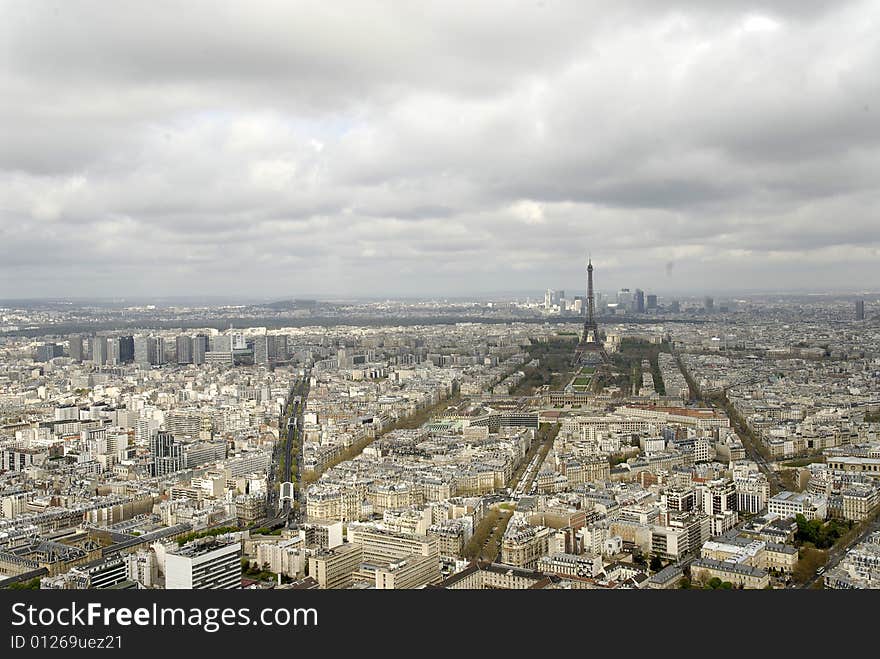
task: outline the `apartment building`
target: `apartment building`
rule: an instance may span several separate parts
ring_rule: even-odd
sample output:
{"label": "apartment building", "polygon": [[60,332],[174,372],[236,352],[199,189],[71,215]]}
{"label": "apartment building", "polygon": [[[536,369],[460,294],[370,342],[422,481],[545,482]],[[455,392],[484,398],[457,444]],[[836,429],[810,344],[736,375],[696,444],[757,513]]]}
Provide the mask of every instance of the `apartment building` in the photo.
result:
{"label": "apartment building", "polygon": [[693,581],[704,584],[716,577],[723,582],[730,582],[734,587],[746,589],[759,589],[766,588],[769,584],[769,576],[766,570],[754,567],[747,564],[722,561],[704,558],[695,560],[691,565],[691,576]]}
{"label": "apartment building", "polygon": [[537,567],[539,559],[548,553],[551,529],[547,527],[524,525],[506,531],[502,540],[502,563],[516,567],[533,569]]}
{"label": "apartment building", "polygon": [[348,528],[348,539],[351,544],[361,546],[363,550],[363,561],[380,567],[399,560],[411,555],[430,556],[439,561],[439,545],[437,537],[432,535],[417,535],[392,531],[367,524],[351,524]]}
{"label": "apartment building", "polygon": [[409,589],[420,588],[433,583],[438,583],[441,579],[439,562],[435,556],[412,555],[396,561],[383,568],[376,570],[375,577],[375,588],[380,589]]}
{"label": "apartment building", "polygon": [[331,549],[319,549],[308,561],[308,570],[309,576],[317,580],[321,589],[345,589],[353,584],[353,575],[363,560],[363,549],[362,545],[347,543]]}
{"label": "apartment building", "polygon": [[167,551],[165,559],[166,589],[230,589],[241,588],[242,571],[241,566],[241,544],[237,542],[224,543],[211,539],[207,541],[195,541],[182,547]]}
{"label": "apartment building", "polygon": [[827,516],[827,497],[820,495],[813,495],[806,493],[785,491],[771,497],[768,501],[768,514],[778,516],[782,518],[792,518],[799,514],[803,515],[808,520],[817,519],[824,520]]}

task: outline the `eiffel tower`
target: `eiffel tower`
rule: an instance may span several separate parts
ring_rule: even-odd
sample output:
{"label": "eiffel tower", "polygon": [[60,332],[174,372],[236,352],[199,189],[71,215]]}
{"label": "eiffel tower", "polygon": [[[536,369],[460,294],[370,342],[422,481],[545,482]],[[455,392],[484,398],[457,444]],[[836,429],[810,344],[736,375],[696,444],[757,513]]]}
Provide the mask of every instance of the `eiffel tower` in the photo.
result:
{"label": "eiffel tower", "polygon": [[[599,329],[595,314],[595,304],[593,284],[593,268],[590,257],[587,268],[587,306],[582,334],[575,351],[574,366],[581,365],[588,361],[595,362],[608,360],[604,349],[603,337]],[[596,355],[599,359],[587,357],[591,354]]]}

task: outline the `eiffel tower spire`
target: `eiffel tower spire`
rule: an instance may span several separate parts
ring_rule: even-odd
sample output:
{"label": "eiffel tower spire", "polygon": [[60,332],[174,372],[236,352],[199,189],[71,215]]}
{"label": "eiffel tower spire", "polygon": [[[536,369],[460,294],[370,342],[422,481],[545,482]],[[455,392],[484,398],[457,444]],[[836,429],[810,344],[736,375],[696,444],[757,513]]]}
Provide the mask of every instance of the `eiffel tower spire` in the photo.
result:
{"label": "eiffel tower spire", "polygon": [[595,316],[595,304],[593,284],[593,267],[591,262],[591,258],[588,258],[587,275],[587,306],[583,330],[582,343],[594,343],[598,341],[598,328]]}

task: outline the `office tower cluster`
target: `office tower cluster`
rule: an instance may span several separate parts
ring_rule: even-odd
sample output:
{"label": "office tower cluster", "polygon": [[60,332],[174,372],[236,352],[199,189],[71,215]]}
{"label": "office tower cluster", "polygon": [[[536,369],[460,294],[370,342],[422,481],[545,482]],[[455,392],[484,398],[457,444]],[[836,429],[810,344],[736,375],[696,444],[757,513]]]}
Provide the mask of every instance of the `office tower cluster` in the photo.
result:
{"label": "office tower cluster", "polygon": [[634,313],[638,314],[653,313],[661,311],[673,311],[672,306],[673,304],[677,305],[677,301],[671,301],[669,305],[661,306],[658,302],[658,295],[651,293],[646,293],[643,289],[637,288],[633,290],[629,288],[621,288],[617,293],[614,300],[607,304],[607,310],[613,313]]}
{"label": "office tower cluster", "polygon": [[562,307],[566,307],[565,290],[559,290],[547,289],[544,298],[544,309],[551,309],[556,306]]}
{"label": "office tower cluster", "polygon": [[[682,312],[682,304],[678,299],[662,299],[656,294],[640,288],[621,287],[615,292],[608,294],[596,291],[589,302],[590,295],[577,295],[566,297],[565,291],[551,288],[546,289],[542,302],[539,298],[535,305],[527,301],[526,305],[540,310],[544,313],[589,316],[596,318],[611,316],[630,316],[638,314],[650,315],[668,313],[677,314]],[[725,299],[718,305],[712,295],[706,295],[699,299],[689,301],[684,309],[685,313],[709,314],[726,313],[735,309],[735,300]],[[858,300],[855,307],[855,320],[865,320],[864,300]],[[592,263],[588,258],[588,270]]]}
{"label": "office tower cluster", "polygon": [[[143,366],[160,366],[165,364],[198,365],[209,363],[233,364],[242,359],[249,364],[251,356],[255,364],[273,364],[290,360],[287,334],[249,336],[243,333],[229,332],[211,336],[205,333],[183,334],[167,338],[150,334],[128,335],[120,336],[101,334],[91,336],[73,335],[68,338],[66,354],[74,363],[90,362],[98,366],[111,366],[134,363]],[[47,342],[36,347],[33,354],[34,360],[45,362],[65,355],[65,345],[60,343]]]}
{"label": "office tower cluster", "polygon": [[[678,313],[681,307],[676,299],[661,305],[657,294],[647,292],[640,288],[621,287],[614,295],[606,296],[599,292],[593,294],[588,291],[587,296],[577,295],[566,297],[564,290],[546,289],[542,305],[539,300],[538,304],[545,312],[582,315],[594,319],[598,317],[608,315],[651,314],[666,312]],[[714,305],[711,296],[704,299],[704,310],[712,313]],[[592,276],[592,260],[588,259],[588,274]]]}
{"label": "office tower cluster", "polygon": [[255,364],[265,364],[284,361],[289,358],[288,351],[288,335],[270,335],[266,334],[255,337],[253,341],[253,356]]}
{"label": "office tower cluster", "polygon": [[[647,292],[640,288],[623,287],[609,296],[597,291],[593,300],[593,310],[595,316],[668,313],[680,313],[681,307],[679,300],[661,301],[657,294]],[[538,306],[546,312],[579,315],[587,315],[588,300],[586,296],[580,295],[565,297],[565,290],[546,289],[542,303],[538,301]],[[706,296],[699,308],[706,313],[712,313],[716,311],[713,297]],[[725,311],[728,307],[721,307],[720,311]]]}
{"label": "office tower cluster", "polygon": [[[68,338],[67,353],[71,360],[77,363],[90,361],[99,366],[126,364],[134,361],[134,337],[130,335],[117,336],[109,335],[95,335],[87,338],[81,335],[74,335]],[[61,356],[60,345],[56,356]]]}

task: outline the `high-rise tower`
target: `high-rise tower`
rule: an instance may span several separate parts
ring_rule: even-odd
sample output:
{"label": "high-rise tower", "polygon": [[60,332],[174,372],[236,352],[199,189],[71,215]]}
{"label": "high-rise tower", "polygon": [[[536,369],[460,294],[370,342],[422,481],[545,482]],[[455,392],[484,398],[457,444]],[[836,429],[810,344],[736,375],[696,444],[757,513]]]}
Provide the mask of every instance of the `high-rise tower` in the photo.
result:
{"label": "high-rise tower", "polygon": [[593,284],[593,267],[590,258],[587,268],[587,307],[581,344],[598,343],[598,328],[595,316],[595,304]]}
{"label": "high-rise tower", "polygon": [[575,366],[585,366],[596,365],[602,362],[607,362],[608,358],[604,348],[603,340],[597,322],[593,281],[593,266],[590,258],[588,259],[587,274],[587,295],[583,333],[576,347],[573,362]]}

